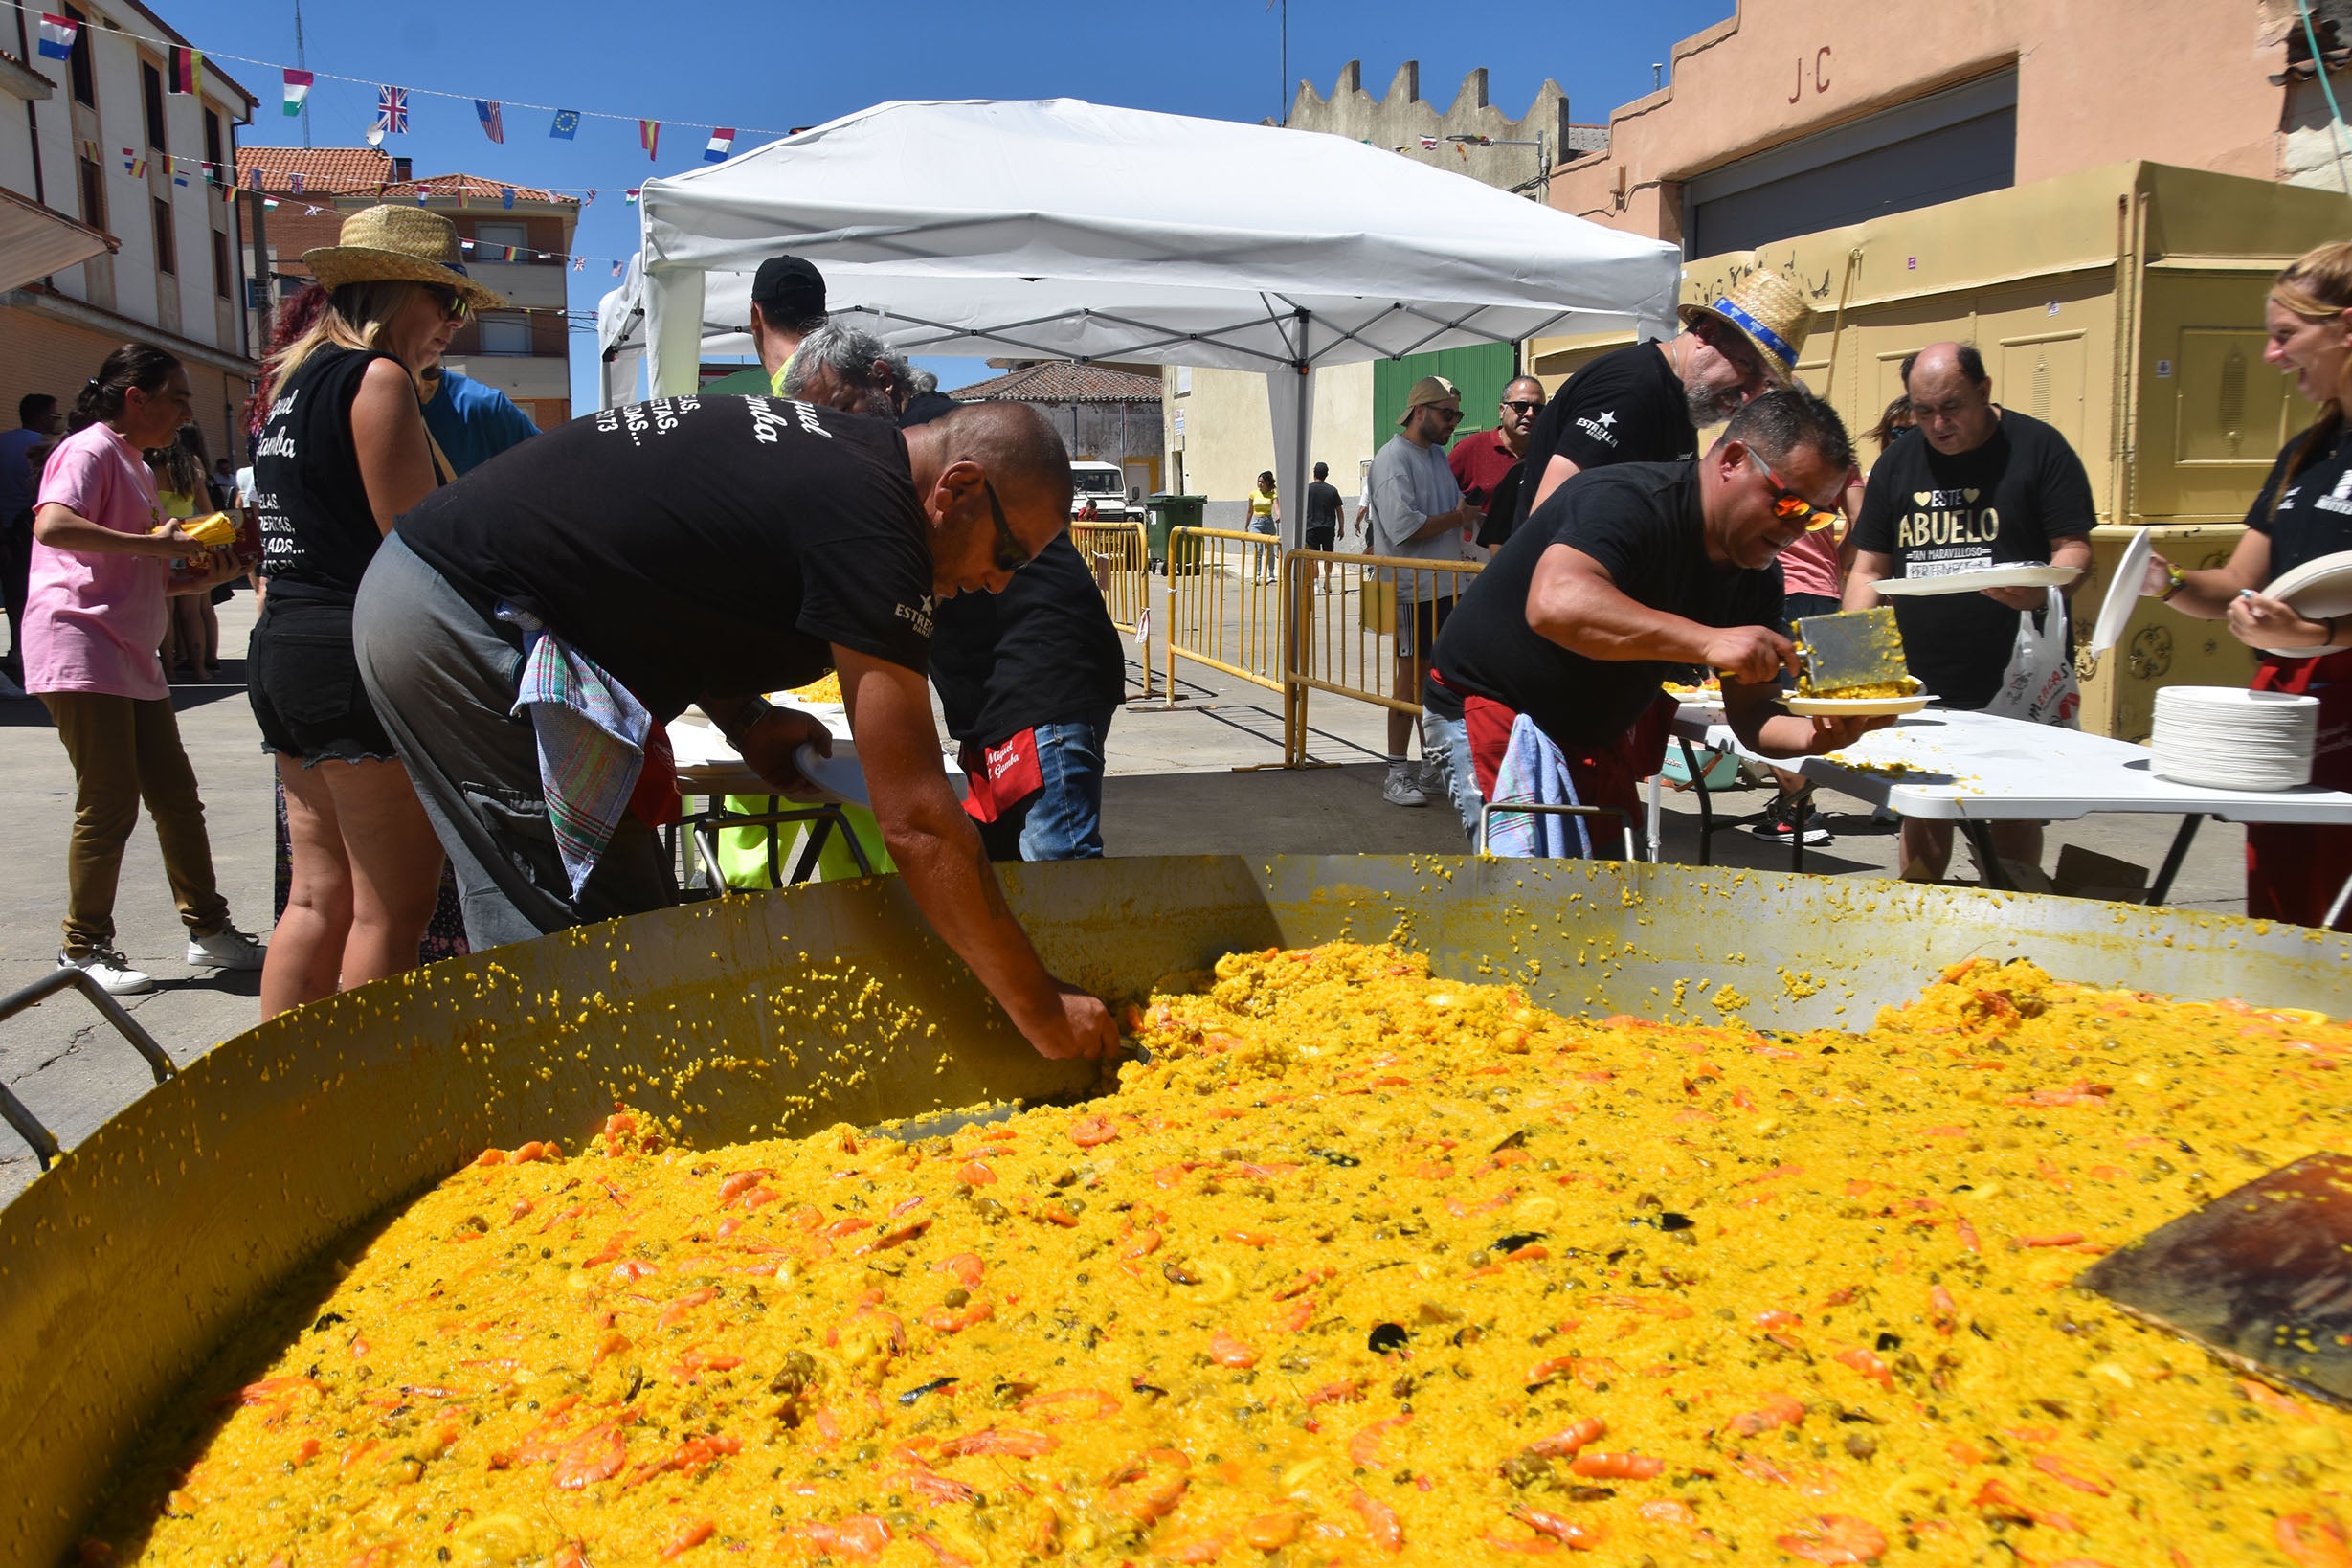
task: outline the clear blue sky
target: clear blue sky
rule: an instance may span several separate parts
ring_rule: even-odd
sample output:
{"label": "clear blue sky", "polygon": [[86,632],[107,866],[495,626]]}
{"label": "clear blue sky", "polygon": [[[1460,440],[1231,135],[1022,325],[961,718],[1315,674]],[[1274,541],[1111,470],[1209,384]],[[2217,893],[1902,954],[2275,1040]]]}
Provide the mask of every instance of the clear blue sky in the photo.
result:
{"label": "clear blue sky", "polygon": [[[302,11],[309,68],[323,75],[309,100],[315,145],[361,145],[375,106],[374,87],[325,78],[325,73],[504,101],[505,145],[488,144],[468,102],[415,94],[410,134],[387,138],[386,150],[413,157],[418,175],[463,171],[520,185],[601,188],[581,224],[574,250],[601,258],[636,251],[638,211],[622,202],[622,189],[697,166],[713,123],[741,126],[737,153],[780,133],[896,98],[1068,98],[1245,122],[1275,116],[1287,105],[1278,16],[1260,0],[1194,0],[1187,5],[1015,0],[972,4],[720,5],[698,0],[630,6],[608,0],[427,7],[312,0]],[[1559,80],[1578,121],[1602,122],[1616,104],[1646,92],[1673,41],[1729,15],[1732,0],[1654,0],[1648,4],[1428,7],[1379,0],[1292,0],[1288,7],[1288,73],[1329,93],[1344,61],[1361,58],[1366,88],[1378,95],[1403,59],[1419,58],[1423,96],[1443,107],[1470,68],[1489,69],[1491,101],[1508,115],[1522,114],[1544,77]],[[198,47],[272,63],[219,62],[261,101],[245,145],[301,145],[301,122],[281,116],[280,65],[295,63],[292,0],[148,0]],[[611,284],[609,260],[594,260],[571,278],[572,308],[589,310]],[[627,117],[584,120],[572,143],[549,138],[549,114],[525,101]],[[594,405],[590,336],[573,334],[575,408]],[[990,373],[978,361],[930,361],[949,385]],[[646,159],[634,120],[663,120],[658,163]]]}

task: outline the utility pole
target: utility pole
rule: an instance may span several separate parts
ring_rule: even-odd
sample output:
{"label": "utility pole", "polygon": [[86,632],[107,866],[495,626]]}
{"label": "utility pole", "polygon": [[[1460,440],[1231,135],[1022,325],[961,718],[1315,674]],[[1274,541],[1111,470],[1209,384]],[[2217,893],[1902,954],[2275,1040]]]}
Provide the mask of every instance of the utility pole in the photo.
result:
{"label": "utility pole", "polygon": [[1278,101],[1277,123],[1287,127],[1288,112],[1291,99],[1291,88],[1288,76],[1287,52],[1288,38],[1288,0],[1267,0],[1267,11],[1273,11],[1279,5],[1279,53],[1281,79],[1281,90]]}
{"label": "utility pole", "polygon": [[[300,0],[293,0],[297,60],[298,68],[306,70],[306,56]],[[310,110],[308,97],[304,96],[302,109],[303,146],[308,149],[312,146]]]}

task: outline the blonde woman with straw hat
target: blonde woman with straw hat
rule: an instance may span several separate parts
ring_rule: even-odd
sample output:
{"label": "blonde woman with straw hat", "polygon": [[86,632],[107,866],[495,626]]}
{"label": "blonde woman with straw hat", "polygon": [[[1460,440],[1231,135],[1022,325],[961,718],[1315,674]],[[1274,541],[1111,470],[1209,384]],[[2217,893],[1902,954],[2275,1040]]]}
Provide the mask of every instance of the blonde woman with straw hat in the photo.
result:
{"label": "blonde woman with straw hat", "polygon": [[425,431],[414,374],[437,357],[471,312],[507,302],[465,275],[455,228],[443,217],[413,207],[379,205],[347,219],[339,244],[303,255],[328,300],[311,326],[270,358],[270,388],[254,466],[266,593],[248,656],[249,700],[285,793],[293,878],[261,980],[263,1017],[413,967],[435,903],[442,858],[439,841],[359,681],[351,641],[351,610],[362,574],[396,519],[448,479]]}

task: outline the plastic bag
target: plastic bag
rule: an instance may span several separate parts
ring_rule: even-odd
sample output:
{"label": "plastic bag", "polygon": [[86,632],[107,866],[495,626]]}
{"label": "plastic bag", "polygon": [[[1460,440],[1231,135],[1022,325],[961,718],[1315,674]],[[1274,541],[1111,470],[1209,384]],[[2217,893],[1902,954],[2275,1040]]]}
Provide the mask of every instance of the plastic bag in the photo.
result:
{"label": "plastic bag", "polygon": [[1990,714],[2069,728],[2078,728],[2080,695],[2067,637],[2064,603],[2057,588],[2050,586],[2039,628],[2031,612],[2020,612],[2018,635],[2000,689],[1982,710]]}

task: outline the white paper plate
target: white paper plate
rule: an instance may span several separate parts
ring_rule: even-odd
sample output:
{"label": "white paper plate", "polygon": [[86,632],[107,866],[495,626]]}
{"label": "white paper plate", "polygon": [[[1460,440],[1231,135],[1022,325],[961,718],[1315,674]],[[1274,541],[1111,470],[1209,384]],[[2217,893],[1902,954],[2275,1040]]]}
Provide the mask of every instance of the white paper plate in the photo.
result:
{"label": "white paper plate", "polygon": [[[2307,619],[2352,616],[2352,550],[2317,558],[2277,578],[2261,592],[2266,596],[2284,600]],[[2307,657],[2352,647],[2352,624],[2340,624],[2339,639],[2323,647],[2268,650],[2291,657]]]}
{"label": "white paper plate", "polygon": [[2011,565],[1926,577],[1880,579],[1872,585],[1881,594],[1895,596],[1929,596],[1979,592],[1998,588],[2038,588],[2065,585],[2076,574],[2074,569],[2042,565]]}
{"label": "white paper plate", "polygon": [[2141,527],[2129,541],[2111,579],[2090,640],[2090,652],[2096,657],[2116,645],[2137,608],[2148,561],[2154,552],[2152,532]]}
{"label": "white paper plate", "polygon": [[853,741],[835,739],[831,756],[819,755],[811,745],[803,744],[795,752],[795,765],[824,798],[839,803],[870,807],[870,799],[864,775]]}
{"label": "white paper plate", "polygon": [[1921,692],[1898,697],[1870,698],[1841,698],[1808,697],[1790,694],[1783,699],[1785,707],[1793,714],[1810,717],[1867,716],[1886,714],[1906,714],[1919,711],[1936,699],[1930,694]]}

